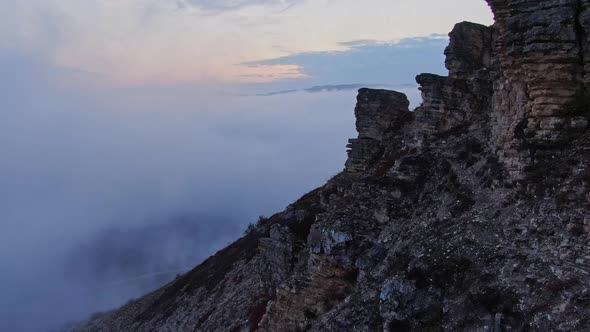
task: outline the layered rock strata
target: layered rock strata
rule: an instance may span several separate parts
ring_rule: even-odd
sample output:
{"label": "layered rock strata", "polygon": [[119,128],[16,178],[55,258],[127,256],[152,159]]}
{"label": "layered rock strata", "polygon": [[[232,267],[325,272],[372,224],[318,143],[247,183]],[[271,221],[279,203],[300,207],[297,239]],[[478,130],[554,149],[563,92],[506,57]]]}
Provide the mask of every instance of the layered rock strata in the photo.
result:
{"label": "layered rock strata", "polygon": [[590,0],[552,0],[542,1],[524,0],[518,1],[488,0],[495,16],[493,51],[495,63],[494,98],[492,105],[495,124],[494,139],[499,155],[506,163],[515,177],[523,177],[525,168],[536,158],[522,145],[531,145],[541,147],[560,144],[571,137],[571,134],[585,130],[588,124],[585,118],[579,116],[584,110],[576,109],[584,106],[588,97],[587,90],[588,77],[586,69],[590,60],[588,52],[589,15],[588,10]]}

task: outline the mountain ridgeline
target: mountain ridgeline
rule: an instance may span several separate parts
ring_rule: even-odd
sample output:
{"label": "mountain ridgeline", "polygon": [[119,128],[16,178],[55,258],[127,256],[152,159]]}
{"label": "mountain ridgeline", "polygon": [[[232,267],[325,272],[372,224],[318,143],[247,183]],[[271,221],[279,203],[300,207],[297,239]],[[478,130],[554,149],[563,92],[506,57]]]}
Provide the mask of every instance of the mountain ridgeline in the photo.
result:
{"label": "mountain ridgeline", "polygon": [[259,223],[248,234],[164,287],[105,315],[97,316],[72,330],[77,331],[536,331],[589,331],[590,327],[590,135],[588,128],[590,69],[590,0],[487,0],[495,15],[495,24],[490,27],[465,22],[457,24],[450,34],[450,43],[445,52],[448,77],[426,74],[417,76],[424,102],[413,112],[405,95],[390,90],[360,89],[355,110],[358,138],[349,141],[349,158],[343,172],[272,217]]}

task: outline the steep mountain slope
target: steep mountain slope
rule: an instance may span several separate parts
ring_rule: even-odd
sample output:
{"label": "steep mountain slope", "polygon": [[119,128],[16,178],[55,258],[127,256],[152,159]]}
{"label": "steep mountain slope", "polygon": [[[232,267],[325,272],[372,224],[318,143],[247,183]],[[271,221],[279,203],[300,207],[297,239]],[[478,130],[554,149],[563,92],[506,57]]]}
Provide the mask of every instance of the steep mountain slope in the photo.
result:
{"label": "steep mountain slope", "polygon": [[493,27],[461,22],[454,29],[446,52],[449,77],[422,74],[417,77],[425,102],[412,113],[405,95],[393,91],[360,89],[356,109],[358,138],[350,141],[349,157],[344,171],[323,186],[308,194],[190,272],[157,291],[75,329],[79,331],[399,331],[411,330],[486,331],[590,331],[590,169],[590,145],[588,88],[590,0],[488,0],[497,20]]}

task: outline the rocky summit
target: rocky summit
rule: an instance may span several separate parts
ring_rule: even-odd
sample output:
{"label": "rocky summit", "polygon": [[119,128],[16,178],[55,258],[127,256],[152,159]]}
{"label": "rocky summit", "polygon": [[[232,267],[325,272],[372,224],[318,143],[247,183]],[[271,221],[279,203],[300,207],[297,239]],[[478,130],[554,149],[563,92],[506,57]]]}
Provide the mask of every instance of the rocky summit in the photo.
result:
{"label": "rocky summit", "polygon": [[355,110],[358,138],[349,141],[349,158],[343,172],[267,220],[261,220],[248,234],[168,285],[113,312],[96,317],[73,330],[78,331],[512,331],[590,331],[590,133],[587,122],[590,114],[590,0],[487,0],[496,18],[492,27],[459,22],[451,33],[446,55],[447,77],[428,74],[417,75],[424,103],[412,112],[406,96],[395,91],[360,89]]}

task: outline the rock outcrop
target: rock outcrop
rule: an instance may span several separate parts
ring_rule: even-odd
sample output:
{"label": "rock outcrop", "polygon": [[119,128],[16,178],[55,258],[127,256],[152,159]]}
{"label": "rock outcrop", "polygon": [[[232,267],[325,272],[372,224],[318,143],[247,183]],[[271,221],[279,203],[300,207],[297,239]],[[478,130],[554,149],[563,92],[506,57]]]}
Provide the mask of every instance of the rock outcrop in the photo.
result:
{"label": "rock outcrop", "polygon": [[79,326],[75,331],[495,331],[590,331],[590,132],[587,127],[590,107],[587,96],[589,60],[588,37],[590,0],[488,0],[497,20],[493,27],[461,22],[452,30],[446,54],[449,77],[425,74],[417,76],[425,102],[412,113],[405,96],[394,91],[360,89],[355,111],[359,137],[350,141],[349,159],[343,172],[258,226],[241,239],[162,289]]}
{"label": "rock outcrop", "polygon": [[382,90],[360,89],[357,99],[357,105],[355,109],[356,123],[356,128],[359,134],[358,138],[349,140],[349,159],[347,160],[345,170],[350,173],[364,173],[370,165],[381,157],[391,140],[391,135],[395,135],[400,128],[414,116],[409,110],[409,102],[407,98],[404,94],[394,91]]}
{"label": "rock outcrop", "polygon": [[586,119],[579,116],[578,104],[583,103],[588,96],[587,89],[588,76],[585,69],[590,61],[588,52],[589,0],[512,1],[500,0],[488,0],[495,16],[493,52],[496,64],[494,86],[493,114],[495,118],[495,131],[494,140],[500,156],[506,163],[515,177],[523,176],[525,170],[536,158],[526,149],[522,149],[522,145],[544,146],[560,144],[577,131],[584,131],[588,125]]}

